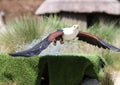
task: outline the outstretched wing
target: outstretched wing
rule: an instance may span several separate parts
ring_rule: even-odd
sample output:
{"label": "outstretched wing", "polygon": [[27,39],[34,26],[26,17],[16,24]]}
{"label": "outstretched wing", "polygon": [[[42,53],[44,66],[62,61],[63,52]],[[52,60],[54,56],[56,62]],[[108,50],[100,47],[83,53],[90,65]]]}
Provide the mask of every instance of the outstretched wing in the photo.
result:
{"label": "outstretched wing", "polygon": [[63,31],[61,30],[59,30],[55,32],[50,34],[44,39],[40,42],[31,48],[27,50],[15,53],[11,54],[8,55],[15,56],[23,56],[27,57],[39,55],[41,52],[42,51],[48,47],[50,43],[56,39],[57,40],[58,40],[62,37],[63,33]]}
{"label": "outstretched wing", "polygon": [[96,36],[90,34],[85,32],[79,32],[77,36],[79,41],[80,40],[81,40],[93,45],[104,48],[105,50],[106,48],[117,52],[120,52],[120,48],[118,48],[114,46],[109,44]]}

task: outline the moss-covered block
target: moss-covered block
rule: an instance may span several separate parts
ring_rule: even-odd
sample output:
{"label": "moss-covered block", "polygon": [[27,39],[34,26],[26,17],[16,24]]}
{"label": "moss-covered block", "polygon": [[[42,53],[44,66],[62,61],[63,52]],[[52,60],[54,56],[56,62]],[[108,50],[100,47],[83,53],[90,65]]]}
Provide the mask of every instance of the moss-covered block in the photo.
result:
{"label": "moss-covered block", "polygon": [[46,63],[48,67],[49,83],[49,85],[76,85],[80,84],[85,74],[86,75],[95,78],[97,78],[104,74],[101,65],[101,57],[97,55],[93,55],[77,54],[64,54],[55,56],[51,55],[45,56],[39,56],[26,58],[24,57],[12,57],[8,55],[2,54],[0,56],[0,85],[9,85],[9,82],[16,83],[16,85],[40,85],[40,82],[44,67]]}

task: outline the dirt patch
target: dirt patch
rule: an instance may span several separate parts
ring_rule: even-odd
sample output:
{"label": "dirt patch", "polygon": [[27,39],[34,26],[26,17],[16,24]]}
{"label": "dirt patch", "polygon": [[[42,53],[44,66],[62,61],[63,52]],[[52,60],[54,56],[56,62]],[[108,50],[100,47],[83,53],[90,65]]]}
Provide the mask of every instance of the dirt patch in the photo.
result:
{"label": "dirt patch", "polygon": [[3,10],[6,14],[6,19],[9,20],[14,17],[15,17],[28,14],[33,15],[34,15],[34,14],[36,10],[39,6],[44,0],[0,0],[0,11]]}

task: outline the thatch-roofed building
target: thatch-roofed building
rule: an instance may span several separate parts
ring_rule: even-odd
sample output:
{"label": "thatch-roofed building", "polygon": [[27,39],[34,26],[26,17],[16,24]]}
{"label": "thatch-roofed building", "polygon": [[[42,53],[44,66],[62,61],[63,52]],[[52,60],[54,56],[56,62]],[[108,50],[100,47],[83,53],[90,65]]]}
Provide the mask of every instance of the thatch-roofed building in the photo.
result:
{"label": "thatch-roofed building", "polygon": [[67,23],[72,21],[74,23],[78,23],[80,22],[83,27],[86,27],[92,25],[94,22],[99,21],[101,23],[107,22],[107,20],[114,21],[114,20],[117,21],[118,24],[120,24],[120,1],[118,0],[45,0],[41,6],[37,9],[35,13],[36,15],[53,14],[58,14],[63,18],[61,19],[67,22]]}

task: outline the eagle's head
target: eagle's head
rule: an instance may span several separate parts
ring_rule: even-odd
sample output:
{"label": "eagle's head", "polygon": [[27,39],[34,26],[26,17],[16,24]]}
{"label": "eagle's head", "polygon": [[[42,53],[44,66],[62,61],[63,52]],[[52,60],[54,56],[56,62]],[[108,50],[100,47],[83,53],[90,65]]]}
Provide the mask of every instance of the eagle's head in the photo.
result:
{"label": "eagle's head", "polygon": [[79,25],[74,25],[71,27],[75,30],[78,30]]}

